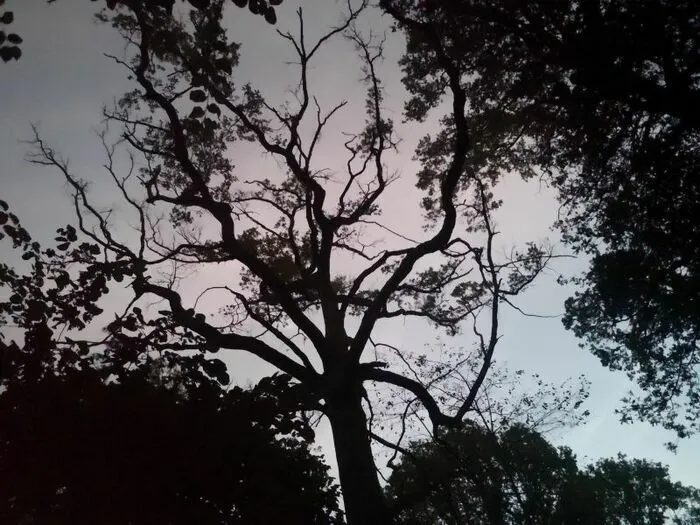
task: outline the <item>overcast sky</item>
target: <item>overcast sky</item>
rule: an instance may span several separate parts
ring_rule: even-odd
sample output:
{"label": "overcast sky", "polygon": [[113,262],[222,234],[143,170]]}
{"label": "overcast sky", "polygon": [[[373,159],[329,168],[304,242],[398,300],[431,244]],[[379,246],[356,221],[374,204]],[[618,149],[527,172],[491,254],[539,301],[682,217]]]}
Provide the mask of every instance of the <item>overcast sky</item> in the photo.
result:
{"label": "overcast sky", "polygon": [[[93,131],[100,125],[100,108],[131,87],[123,70],[101,54],[105,52],[120,53],[122,43],[110,28],[93,24],[90,11],[96,5],[86,0],[62,0],[49,7],[41,0],[7,0],[6,7],[15,12],[14,30],[24,36],[23,57],[19,63],[0,64],[0,198],[11,203],[27,228],[39,239],[50,239],[57,226],[73,222],[68,189],[58,173],[32,166],[24,160],[32,122],[39,124],[43,138],[70,159],[73,171],[84,178],[95,182],[92,195],[106,203],[112,199],[101,168],[105,156]],[[503,336],[496,358],[510,367],[540,373],[547,381],[558,382],[585,373],[592,382],[591,397],[586,407],[593,413],[588,423],[555,437],[559,443],[570,445],[579,456],[593,459],[623,452],[634,457],[644,457],[669,464],[673,478],[700,487],[700,438],[681,442],[676,455],[668,453],[662,443],[674,439],[671,434],[644,424],[620,425],[614,411],[630,385],[623,375],[605,370],[594,357],[577,347],[577,341],[563,329],[559,318],[527,318],[514,311],[504,311],[501,322]],[[243,42],[242,62],[236,76],[249,80],[274,96],[280,96],[294,81],[292,66],[284,64],[290,57],[285,45],[262,20],[238,9],[231,16],[233,38]],[[558,239],[550,227],[558,209],[550,190],[535,183],[524,184],[514,177],[506,182],[500,192],[506,203],[498,218],[503,250],[516,241]],[[360,74],[350,46],[341,41],[322,54],[313,70],[318,98],[326,105],[344,98],[362,97],[363,88],[358,81]],[[527,311],[540,314],[560,314],[569,291],[554,283],[557,272],[570,273],[582,269],[586,261],[562,260],[518,304]],[[304,6],[311,34],[339,19],[338,3],[319,0],[286,0],[279,9],[280,29],[295,30],[294,11],[299,2]],[[395,64],[401,50],[399,38],[391,34],[382,73],[398,122],[403,93]],[[384,204],[394,211],[386,216],[390,224],[408,235],[419,232],[418,203],[410,205],[413,212],[407,212],[402,198]],[[436,341],[433,329],[418,322],[391,327],[397,342],[417,346]],[[410,178],[412,147],[419,136],[414,126],[399,128],[405,161],[394,167]],[[235,160],[238,167],[253,172],[269,168],[259,153],[249,152]],[[243,376],[254,377],[265,368],[250,358],[240,360],[238,354],[228,359]],[[342,127],[361,124],[362,112],[349,110],[339,116]],[[466,336],[452,343],[467,346],[471,343]],[[376,19],[373,24],[383,30],[385,22]],[[411,196],[412,179],[407,185],[406,198]],[[329,163],[334,155],[327,153]]]}

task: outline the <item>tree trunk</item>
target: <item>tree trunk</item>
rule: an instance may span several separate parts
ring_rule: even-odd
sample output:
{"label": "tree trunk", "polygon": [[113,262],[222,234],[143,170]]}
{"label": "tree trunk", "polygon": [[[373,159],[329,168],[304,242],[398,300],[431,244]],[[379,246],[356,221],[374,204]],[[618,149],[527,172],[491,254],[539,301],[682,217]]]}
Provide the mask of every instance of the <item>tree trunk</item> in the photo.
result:
{"label": "tree trunk", "polygon": [[393,521],[382,489],[379,483],[369,438],[366,418],[359,395],[351,395],[341,400],[336,399],[329,406],[328,414],[332,429],[341,485],[348,525],[391,525]]}

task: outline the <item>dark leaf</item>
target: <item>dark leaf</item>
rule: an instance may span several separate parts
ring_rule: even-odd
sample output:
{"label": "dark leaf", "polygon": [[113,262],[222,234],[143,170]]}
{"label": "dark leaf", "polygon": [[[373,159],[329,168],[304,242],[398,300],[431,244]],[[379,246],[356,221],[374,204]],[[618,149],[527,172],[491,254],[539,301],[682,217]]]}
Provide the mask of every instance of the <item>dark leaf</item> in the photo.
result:
{"label": "dark leaf", "polygon": [[205,114],[205,110],[200,106],[195,106],[192,110],[189,116],[189,118],[196,119],[202,118]]}
{"label": "dark leaf", "polygon": [[230,380],[225,363],[218,359],[205,359],[202,363],[202,367],[205,372],[210,376],[217,380],[221,384],[228,384]]}
{"label": "dark leaf", "polygon": [[9,24],[13,22],[14,18],[13,12],[7,11],[1,16],[0,17],[0,23]]}
{"label": "dark leaf", "polygon": [[66,236],[67,240],[73,242],[77,240],[77,236],[76,231],[74,227],[70,225],[69,224],[66,228]]}
{"label": "dark leaf", "polygon": [[22,52],[19,47],[12,46],[10,47],[0,47],[0,57],[4,62],[8,62],[11,60],[20,60]]}
{"label": "dark leaf", "polygon": [[275,10],[273,7],[268,7],[265,11],[265,20],[269,23],[274,25],[277,21],[277,18]]}
{"label": "dark leaf", "polygon": [[206,94],[203,90],[199,89],[191,91],[189,96],[192,101],[195,102],[199,103],[203,102],[207,99],[207,95]]}
{"label": "dark leaf", "polygon": [[17,45],[23,42],[22,38],[19,35],[12,33],[8,35],[7,36],[7,40],[11,43]]}
{"label": "dark leaf", "polygon": [[249,8],[250,12],[256,15],[261,14],[264,7],[264,4],[259,0],[249,0]]}

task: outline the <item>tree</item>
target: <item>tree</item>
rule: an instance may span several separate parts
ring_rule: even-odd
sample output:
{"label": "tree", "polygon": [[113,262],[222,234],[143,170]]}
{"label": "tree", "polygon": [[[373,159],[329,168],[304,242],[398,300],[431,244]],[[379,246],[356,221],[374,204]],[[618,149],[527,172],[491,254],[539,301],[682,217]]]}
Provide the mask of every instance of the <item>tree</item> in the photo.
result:
{"label": "tree", "polygon": [[[262,379],[253,389],[221,389],[228,379],[224,363],[201,354],[183,355],[168,351],[143,354],[128,367],[122,366],[129,348],[113,344],[106,349],[84,352],[83,343],[59,340],[62,329],[98,308],[85,274],[65,283],[62,276],[83,266],[65,250],[43,249],[26,234],[13,214],[8,214],[9,231],[22,239],[23,259],[32,261],[32,268],[25,275],[1,265],[0,281],[10,300],[0,306],[0,326],[18,329],[18,342],[0,338],[0,481],[0,520],[4,523],[75,523],[190,524],[283,523],[314,524],[344,523],[338,504],[339,492],[322,460],[309,449],[314,433],[307,419],[303,417],[301,401],[289,387],[289,377],[279,375]],[[74,229],[61,229],[66,238],[74,238]],[[86,252],[98,247],[85,243]]]}
{"label": "tree", "polygon": [[677,430],[682,435],[696,429],[700,414],[698,370],[698,224],[699,211],[698,160],[700,81],[700,9],[697,2],[656,0],[649,1],[513,2],[464,1],[458,2],[385,0],[382,4],[399,18],[410,33],[408,51],[403,59],[404,83],[414,96],[406,105],[409,116],[420,121],[448,90],[449,83],[441,64],[446,59],[432,51],[432,41],[442,41],[446,56],[459,64],[468,101],[474,153],[526,177],[542,176],[558,190],[562,204],[561,226],[565,240],[578,252],[592,256],[587,274],[573,281],[582,288],[567,301],[565,323],[606,366],[626,371],[646,392],[641,399],[629,399],[629,413]]}
{"label": "tree", "polygon": [[282,412],[274,394],[281,387],[268,381],[247,392],[238,388],[227,393],[203,386],[184,395],[175,388],[165,388],[136,373],[109,385],[94,371],[85,370],[68,375],[47,378],[35,383],[10,384],[0,396],[0,466],[0,518],[5,523],[53,523],[214,524],[282,523],[309,524],[345,523],[338,506],[339,491],[328,474],[328,467],[309,450],[310,427],[295,414]]}
{"label": "tree", "polygon": [[399,524],[487,524],[492,525],[548,523],[552,524],[641,525],[654,525],[691,523],[700,516],[700,491],[671,481],[666,467],[643,460],[630,460],[621,455],[614,459],[605,459],[581,469],[571,451],[565,447],[557,449],[536,432],[516,424],[496,434],[474,424],[446,434],[440,442],[415,442],[390,477],[387,492],[399,511]]}
{"label": "tree", "polygon": [[[275,108],[252,85],[232,82],[240,46],[229,42],[221,25],[225,2],[212,0],[207,7],[177,18],[162,9],[148,9],[137,3],[121,4],[101,15],[122,33],[129,45],[127,58],[114,57],[138,85],[104,116],[122,128],[121,142],[131,153],[125,164],[116,161],[116,147],[105,138],[108,170],[139,231],[136,236],[121,235],[109,226],[114,219],[90,202],[86,186],[60,156],[37,135],[35,162],[59,168],[73,189],[80,233],[100,247],[100,257],[88,262],[89,276],[104,288],[113,281],[126,281],[142,306],[158,298],[165,306],[160,312],[129,309],[109,330],[108,342],[136,355],[154,349],[247,351],[289,375],[314,403],[306,405],[327,415],[332,428],[348,522],[383,525],[392,522],[376,473],[363,403],[371,398],[366,386],[380,384],[408,393],[422,404],[434,428],[456,425],[474,412],[474,402],[490,368],[499,337],[499,310],[532,283],[551,257],[549,250],[531,243],[508,257],[499,257],[493,211],[501,204],[492,194],[503,167],[475,157],[460,66],[443,53],[442,43],[433,42],[450,85],[452,102],[437,140],[424,139],[417,154],[422,166],[417,179],[430,220],[420,241],[393,236],[385,249],[374,251],[370,242],[392,234],[378,222],[382,203],[392,196],[397,179],[387,165],[397,145],[393,122],[384,115],[384,92],[376,69],[383,52],[380,41],[366,39],[354,24],[367,5],[349,5],[346,20],[312,43],[306,39],[301,11],[299,37],[281,31],[297,56],[300,77],[295,100]],[[466,378],[464,400],[453,412],[443,413],[430,385],[398,371],[375,339],[377,324],[396,318],[417,318],[453,335],[466,325],[475,336],[474,354],[481,360],[474,376]],[[344,34],[359,52],[367,85],[366,126],[343,138],[347,161],[333,177],[315,155],[330,119],[346,105],[341,102],[327,110],[315,104],[308,71],[321,45]],[[222,313],[205,309],[196,297],[186,297],[157,272],[174,266],[218,265],[220,283],[201,292],[227,294]],[[251,141],[283,166],[247,182],[234,171],[228,148]],[[62,249],[77,256],[81,249],[62,235]],[[367,356],[373,346],[380,360]]]}

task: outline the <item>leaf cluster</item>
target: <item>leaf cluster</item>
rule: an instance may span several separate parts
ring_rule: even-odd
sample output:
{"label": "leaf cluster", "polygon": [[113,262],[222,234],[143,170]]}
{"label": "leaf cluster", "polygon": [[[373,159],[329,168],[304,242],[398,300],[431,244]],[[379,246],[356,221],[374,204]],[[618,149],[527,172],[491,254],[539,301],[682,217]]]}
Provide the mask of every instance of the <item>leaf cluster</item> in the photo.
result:
{"label": "leaf cluster", "polygon": [[629,459],[620,454],[617,458],[604,459],[582,468],[568,447],[556,448],[535,431],[516,425],[494,433],[479,427],[468,425],[461,429],[452,431],[436,442],[418,442],[409,447],[409,453],[391,475],[387,491],[399,514],[398,522],[413,525],[438,523],[463,524],[510,524],[533,523],[609,525],[624,523],[655,525],[692,523],[700,511],[700,495],[699,490],[670,481],[667,467],[645,460]]}

